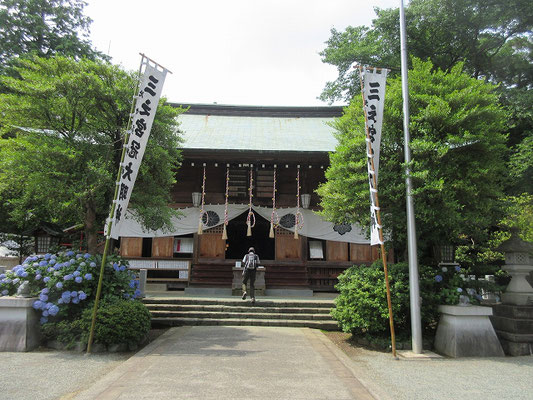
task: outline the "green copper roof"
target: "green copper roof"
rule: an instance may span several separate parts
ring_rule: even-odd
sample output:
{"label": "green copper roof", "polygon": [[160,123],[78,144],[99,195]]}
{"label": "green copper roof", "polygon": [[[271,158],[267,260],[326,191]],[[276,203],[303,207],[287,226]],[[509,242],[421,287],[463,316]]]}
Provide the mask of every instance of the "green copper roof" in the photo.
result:
{"label": "green copper roof", "polygon": [[325,152],[334,151],[337,142],[333,135],[334,129],[327,124],[334,118],[322,117],[315,118],[303,117],[283,117],[271,116],[267,117],[200,115],[193,115],[185,113],[179,117],[181,124],[180,129],[183,133],[184,142],[183,147],[187,149],[249,150],[254,151],[284,151]]}

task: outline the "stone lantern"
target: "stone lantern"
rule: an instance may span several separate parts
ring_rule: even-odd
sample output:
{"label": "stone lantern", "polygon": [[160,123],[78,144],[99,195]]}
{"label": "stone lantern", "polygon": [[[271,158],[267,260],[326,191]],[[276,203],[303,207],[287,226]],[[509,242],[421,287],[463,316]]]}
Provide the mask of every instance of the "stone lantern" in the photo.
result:
{"label": "stone lantern", "polygon": [[493,306],[493,315],[491,321],[494,327],[506,354],[514,356],[529,355],[533,354],[533,259],[531,255],[533,250],[533,243],[523,242],[516,232],[512,232],[511,238],[498,247],[498,251],[505,252],[505,264],[502,268],[511,275],[511,280],[502,296],[502,304]]}
{"label": "stone lantern", "polygon": [[531,255],[533,252],[533,243],[529,243],[522,240],[518,235],[516,231],[513,231],[510,239],[501,244],[497,250],[501,252],[505,253],[505,264],[502,268],[510,274],[512,278],[502,297],[503,304],[526,305],[533,305],[533,258]]}

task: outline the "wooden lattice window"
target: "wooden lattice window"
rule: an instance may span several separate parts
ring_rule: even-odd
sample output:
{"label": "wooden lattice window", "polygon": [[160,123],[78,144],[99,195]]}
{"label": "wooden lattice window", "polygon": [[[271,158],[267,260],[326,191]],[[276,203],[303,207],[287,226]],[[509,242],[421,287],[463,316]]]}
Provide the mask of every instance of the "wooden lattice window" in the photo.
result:
{"label": "wooden lattice window", "polygon": [[229,187],[228,193],[229,197],[242,199],[248,197],[249,177],[249,169],[240,167],[230,167],[229,174]]}
{"label": "wooden lattice window", "polygon": [[208,234],[221,234],[222,236],[224,223],[219,225],[212,228],[206,229],[203,230],[203,233]]}
{"label": "wooden lattice window", "polygon": [[273,182],[274,170],[259,169],[256,173],[256,178],[255,193],[256,197],[271,198],[273,193]]}

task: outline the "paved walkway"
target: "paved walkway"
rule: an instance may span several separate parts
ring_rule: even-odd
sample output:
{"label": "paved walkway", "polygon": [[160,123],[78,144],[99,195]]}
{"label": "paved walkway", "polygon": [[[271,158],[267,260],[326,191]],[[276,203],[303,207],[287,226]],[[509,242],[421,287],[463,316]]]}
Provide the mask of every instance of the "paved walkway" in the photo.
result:
{"label": "paved walkway", "polygon": [[327,400],[370,399],[374,398],[342,361],[342,352],[318,330],[291,328],[202,326],[172,328],[145,348],[75,397],[75,399],[98,399],[102,400],[129,399],[233,399],[260,399],[279,400],[314,399]]}

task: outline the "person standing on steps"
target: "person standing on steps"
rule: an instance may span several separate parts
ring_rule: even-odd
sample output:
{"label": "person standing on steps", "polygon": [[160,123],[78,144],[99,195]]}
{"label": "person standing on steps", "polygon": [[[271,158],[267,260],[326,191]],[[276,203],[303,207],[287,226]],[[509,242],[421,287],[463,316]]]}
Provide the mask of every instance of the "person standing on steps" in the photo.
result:
{"label": "person standing on steps", "polygon": [[256,270],[259,263],[259,258],[252,246],[242,260],[243,266],[244,264],[243,275],[242,288],[243,292],[242,299],[245,300],[247,296],[247,282],[249,282],[250,296],[252,303],[255,303],[255,286]]}

